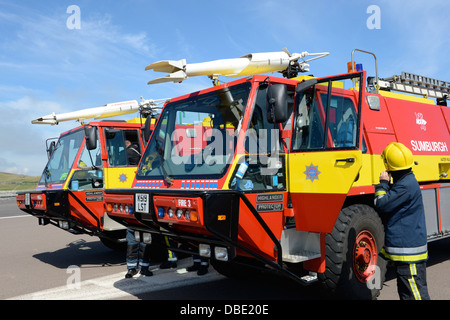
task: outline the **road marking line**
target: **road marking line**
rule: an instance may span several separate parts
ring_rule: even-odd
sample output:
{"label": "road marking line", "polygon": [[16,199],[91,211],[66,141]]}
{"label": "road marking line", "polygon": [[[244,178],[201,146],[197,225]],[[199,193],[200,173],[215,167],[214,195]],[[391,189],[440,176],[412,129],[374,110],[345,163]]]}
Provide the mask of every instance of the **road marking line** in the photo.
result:
{"label": "road marking line", "polygon": [[132,295],[136,296],[144,293],[170,289],[185,286],[218,280],[224,278],[219,274],[212,272],[202,276],[198,276],[195,272],[190,272],[180,273],[173,270],[154,270],[154,275],[150,277],[140,276],[136,276],[130,279],[124,279],[126,271],[98,278],[81,281],[78,288],[72,288],[73,284],[67,285],[10,298],[7,300],[104,300],[115,299]]}
{"label": "road marking line", "polygon": [[19,215],[15,216],[10,216],[4,217],[0,217],[0,220],[7,219],[17,218],[28,217],[32,217],[32,215]]}

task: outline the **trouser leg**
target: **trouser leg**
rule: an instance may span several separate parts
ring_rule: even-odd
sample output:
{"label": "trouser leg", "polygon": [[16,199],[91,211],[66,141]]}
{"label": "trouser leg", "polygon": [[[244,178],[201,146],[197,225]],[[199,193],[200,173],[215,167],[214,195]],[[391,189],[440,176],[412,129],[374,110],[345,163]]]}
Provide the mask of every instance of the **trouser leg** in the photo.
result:
{"label": "trouser leg", "polygon": [[127,233],[126,237],[127,243],[127,248],[126,257],[127,269],[136,269],[138,265],[138,255],[139,245],[134,238],[133,232],[129,230]]}
{"label": "trouser leg", "polygon": [[146,244],[141,242],[140,244],[139,242],[139,264],[142,269],[148,269],[150,264],[150,246]]}
{"label": "trouser leg", "polygon": [[163,262],[160,266],[161,269],[177,268],[177,261],[178,259],[176,253],[170,250],[169,248],[172,247],[176,247],[176,245],[174,241],[170,238],[166,236],[164,236],[164,241],[166,248],[166,261]]}
{"label": "trouser leg", "polygon": [[[167,250],[167,261],[173,262],[177,262],[177,257],[176,253],[168,249]],[[175,247],[175,244],[173,240],[166,236],[164,236],[164,240],[167,248],[174,247]]]}
{"label": "trouser leg", "polygon": [[208,259],[201,257],[197,255],[194,255],[193,258],[193,265],[187,268],[187,271],[197,271],[198,276],[199,275],[203,275],[207,273],[208,271],[209,263]]}
{"label": "trouser leg", "polygon": [[396,265],[397,279],[397,283],[398,293],[401,300],[429,300],[430,298],[428,291],[427,285],[426,274],[426,262],[422,262],[414,264],[398,263]]}

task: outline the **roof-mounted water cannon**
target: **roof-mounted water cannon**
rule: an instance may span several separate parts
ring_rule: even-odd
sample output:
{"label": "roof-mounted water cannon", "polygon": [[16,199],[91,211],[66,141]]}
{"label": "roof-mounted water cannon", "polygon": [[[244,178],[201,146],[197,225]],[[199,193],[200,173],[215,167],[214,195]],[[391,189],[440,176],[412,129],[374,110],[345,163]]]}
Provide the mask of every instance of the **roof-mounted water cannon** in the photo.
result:
{"label": "roof-mounted water cannon", "polygon": [[141,102],[134,100],[107,104],[100,107],[89,108],[71,112],[58,114],[54,113],[32,120],[32,124],[45,124],[56,125],[60,122],[74,120],[82,123],[87,119],[100,119],[112,117],[134,113],[139,111],[145,117],[150,114],[156,113],[158,106],[169,99],[146,100],[141,97]]}
{"label": "roof-mounted water cannon", "polygon": [[152,100],[154,99],[147,100],[149,99],[143,99],[142,95],[141,98],[140,96],[141,102],[139,102],[139,111],[142,117],[147,118],[148,116],[155,117],[158,112],[158,110],[161,110],[164,103],[170,100],[171,99],[160,99]]}
{"label": "roof-mounted water cannon", "polygon": [[[197,76],[207,76],[214,81],[218,79],[219,76],[236,77],[277,72],[281,72],[286,77],[296,76],[300,72],[309,72],[309,62],[327,56],[329,52],[321,53],[311,53],[305,52],[292,54],[285,48],[280,52],[254,53],[245,55],[239,58],[216,60],[207,62],[188,64],[185,59],[176,61],[170,60],[158,61],[147,66],[144,70],[151,70],[168,73],[168,75],[151,80],[147,84],[152,84],[168,82],[173,82],[180,83],[190,77]],[[313,57],[308,59],[305,57]]]}

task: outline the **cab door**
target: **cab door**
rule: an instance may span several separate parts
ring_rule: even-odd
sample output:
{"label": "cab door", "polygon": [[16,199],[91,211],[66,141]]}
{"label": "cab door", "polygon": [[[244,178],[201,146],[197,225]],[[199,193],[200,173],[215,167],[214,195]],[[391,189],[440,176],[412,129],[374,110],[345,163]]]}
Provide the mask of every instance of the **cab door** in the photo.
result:
{"label": "cab door", "polygon": [[362,162],[362,124],[361,103],[364,90],[365,71],[340,76],[318,79],[318,83],[302,92],[297,93],[294,112],[293,135],[290,152],[288,156],[289,174],[289,190],[294,211],[297,230],[316,232],[331,232],[342,206],[353,183],[358,177]]}
{"label": "cab door", "polygon": [[130,188],[136,173],[137,166],[142,153],[140,135],[138,129],[106,128],[104,129],[106,146],[107,162],[105,166],[105,189],[113,189]]}

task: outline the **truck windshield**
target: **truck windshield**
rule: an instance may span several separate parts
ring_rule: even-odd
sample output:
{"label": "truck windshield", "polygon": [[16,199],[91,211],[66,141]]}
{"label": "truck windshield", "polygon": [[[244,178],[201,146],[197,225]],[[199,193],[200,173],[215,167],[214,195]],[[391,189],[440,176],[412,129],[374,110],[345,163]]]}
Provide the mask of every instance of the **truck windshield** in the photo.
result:
{"label": "truck windshield", "polygon": [[137,172],[137,179],[160,179],[189,177],[218,178],[224,174],[228,166],[233,160],[237,137],[241,128],[243,116],[248,99],[251,86],[250,82],[222,89],[201,95],[193,96],[186,99],[168,104],[164,109],[143,156]]}
{"label": "truck windshield", "polygon": [[42,174],[39,184],[48,184],[63,183],[67,178],[74,161],[80,149],[81,144],[84,139],[84,129],[79,129],[79,130],[71,132],[60,137],[52,154]]}

